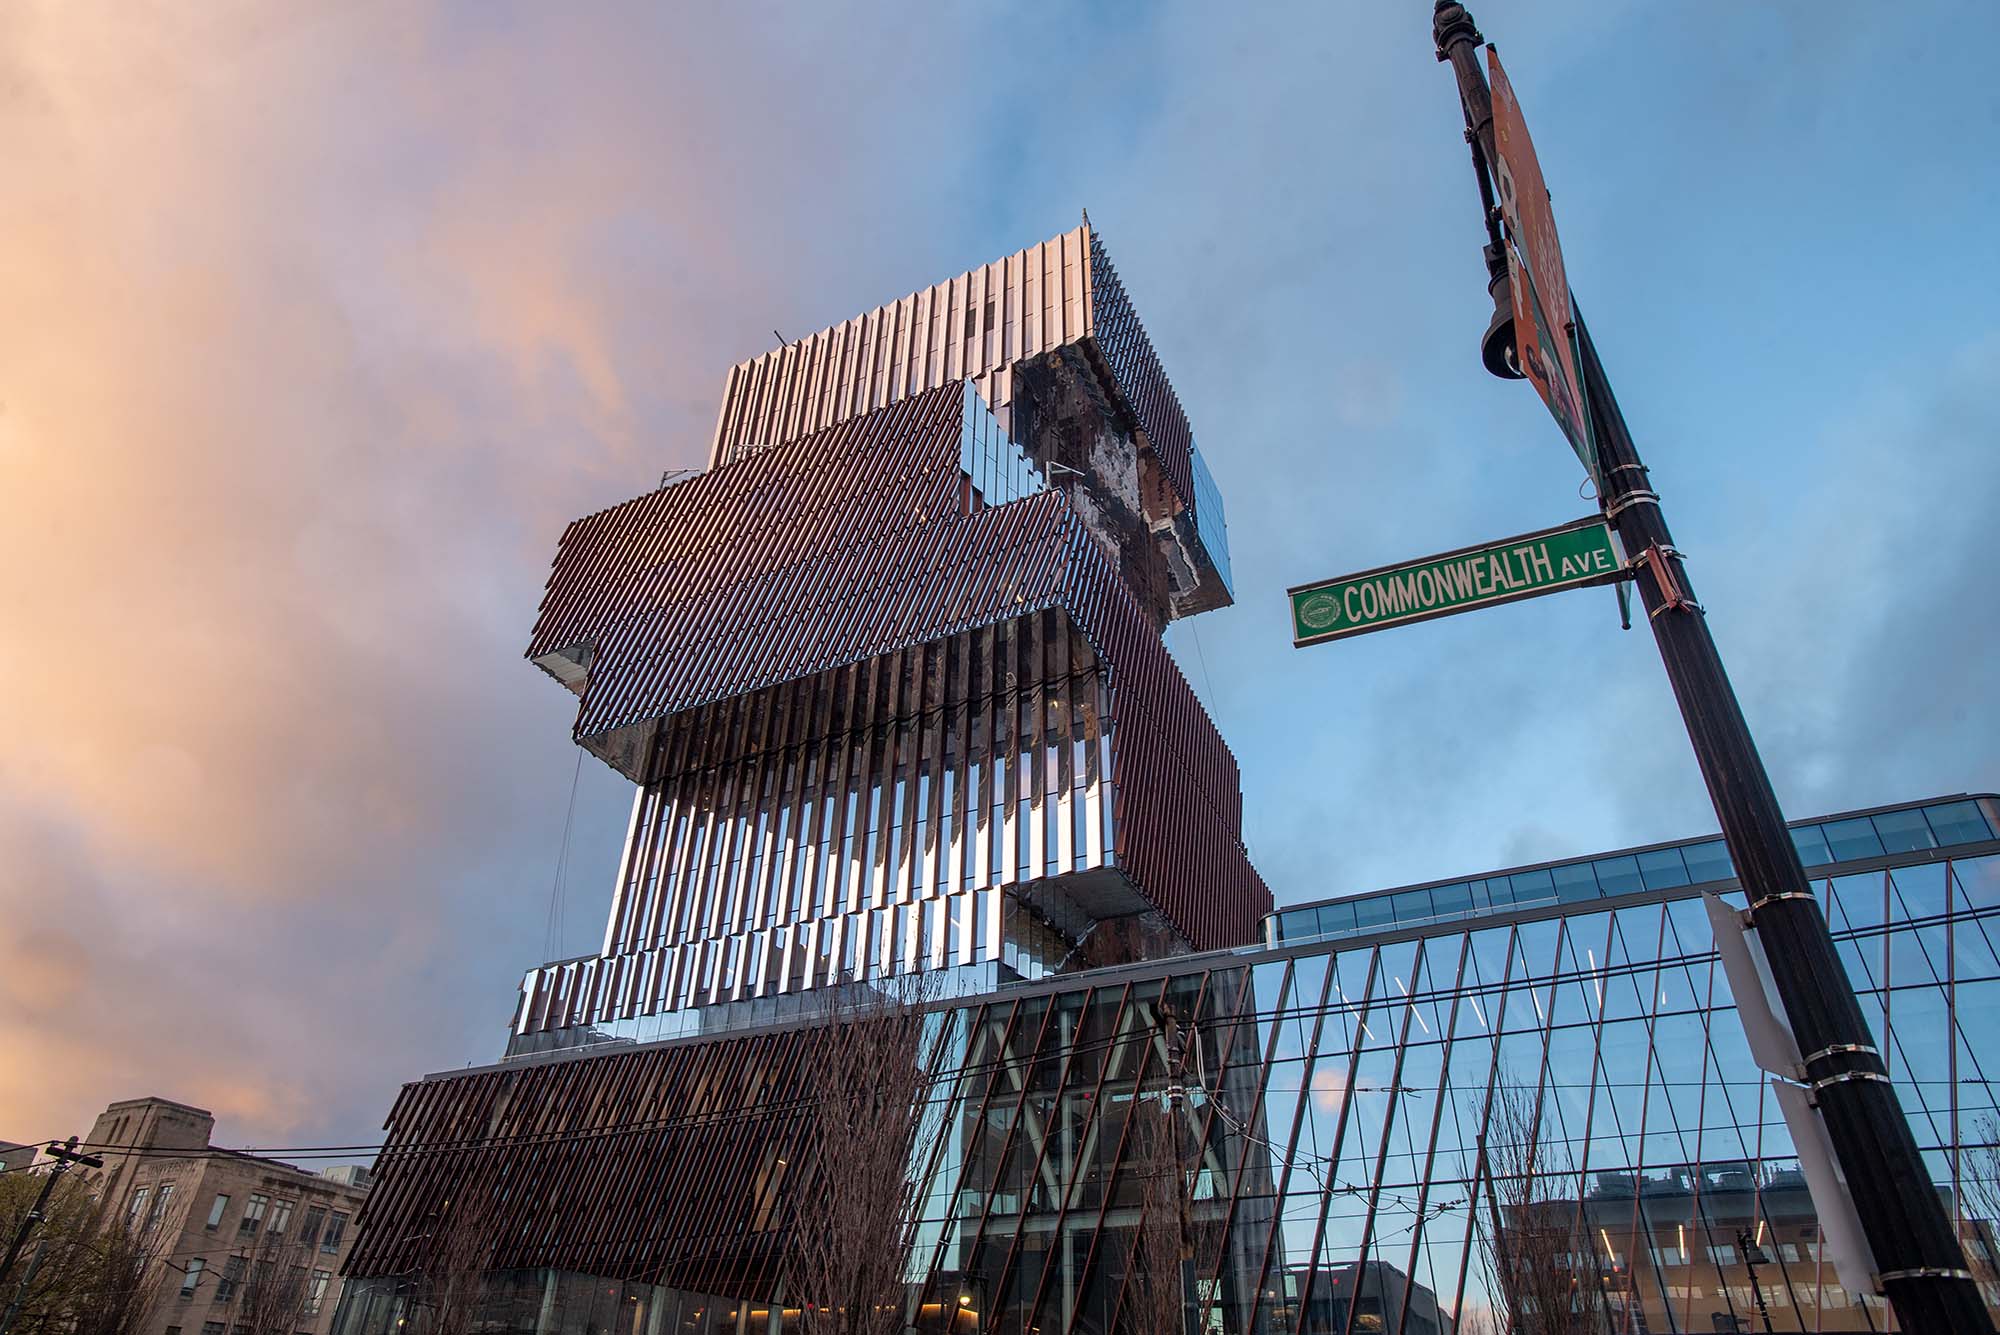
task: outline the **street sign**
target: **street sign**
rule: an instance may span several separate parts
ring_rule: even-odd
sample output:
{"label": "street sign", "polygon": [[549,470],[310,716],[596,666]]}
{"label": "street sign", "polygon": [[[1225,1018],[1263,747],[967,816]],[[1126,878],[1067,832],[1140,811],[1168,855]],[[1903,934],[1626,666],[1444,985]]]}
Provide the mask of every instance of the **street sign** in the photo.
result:
{"label": "street sign", "polygon": [[1573,313],[1562,255],[1546,185],[1519,104],[1493,47],[1488,46],[1496,155],[1499,161],[1494,165],[1506,234],[1519,368],[1534,385],[1594,481],[1599,471],[1583,395]]}
{"label": "street sign", "polygon": [[1300,647],[1567,589],[1614,582],[1623,574],[1604,520],[1592,516],[1555,528],[1289,589],[1295,645]]}

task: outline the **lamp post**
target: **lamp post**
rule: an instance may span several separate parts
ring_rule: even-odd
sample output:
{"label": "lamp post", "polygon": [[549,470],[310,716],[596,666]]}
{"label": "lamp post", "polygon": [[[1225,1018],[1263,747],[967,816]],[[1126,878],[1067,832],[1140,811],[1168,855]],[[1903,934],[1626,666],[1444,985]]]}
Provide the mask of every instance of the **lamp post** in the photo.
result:
{"label": "lamp post", "polygon": [[[1804,1079],[1822,1118],[1874,1261],[1876,1280],[1905,1330],[1989,1334],[1994,1330],[1946,1211],[1932,1182],[1785,825],[1784,818],[1649,480],[1579,310],[1574,328],[1585,405],[1597,454],[1601,505],[1634,568],[1639,592],[1764,953],[1804,1064]],[[1482,361],[1495,375],[1518,379],[1508,263],[1495,204],[1496,153],[1492,99],[1477,53],[1482,40],[1468,12],[1454,0],[1438,0],[1433,22],[1437,54],[1455,73],[1489,233],[1485,253],[1496,310],[1482,343]]]}

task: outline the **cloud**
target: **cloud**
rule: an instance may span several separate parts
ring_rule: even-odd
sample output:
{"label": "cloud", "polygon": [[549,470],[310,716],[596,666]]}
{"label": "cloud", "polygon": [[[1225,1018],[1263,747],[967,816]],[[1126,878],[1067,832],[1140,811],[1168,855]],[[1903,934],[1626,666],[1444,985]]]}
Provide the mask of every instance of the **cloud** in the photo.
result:
{"label": "cloud", "polygon": [[[0,1135],[79,1130],[105,1101],[151,1091],[215,1107],[237,1143],[366,1139],[403,1078],[496,1053],[520,967],[589,945],[613,869],[626,792],[601,765],[585,763],[568,878],[576,911],[553,944],[541,933],[574,765],[570,700],[518,657],[560,525],[701,460],[730,363],[1070,226],[1084,204],[1104,230],[1227,497],[1240,604],[1173,635],[1243,765],[1252,851],[1281,897],[1297,899],[1691,832],[1708,818],[1648,636],[1616,634],[1610,594],[1573,594],[1295,654],[1284,628],[1285,585],[1573,518],[1578,473],[1530,396],[1477,370],[1485,298],[1476,207],[1447,77],[1432,64],[1422,10],[1170,6],[1106,16],[940,8],[893,20],[863,6],[555,10],[529,4],[106,8],[42,2],[0,9],[0,309],[0,737]],[[1700,41],[1633,42],[1639,7],[1577,6],[1515,15],[1510,59],[1562,198],[1566,246],[1773,768],[1794,810],[1978,783],[1994,737],[1982,516],[1993,508],[1991,319],[1961,267],[1908,247],[1863,286],[1895,319],[1855,319],[1856,288],[1809,280],[1851,268],[1859,237],[1971,235],[1990,210],[1957,139],[1797,123],[1781,90],[1869,83],[1903,123],[1977,126],[1986,112],[1955,51],[1870,64],[1866,44],[1767,60],[1753,14],[1718,10]],[[1705,91],[1740,65],[1774,90],[1759,120]],[[1829,201],[1795,188],[1819,178],[1872,184]],[[1826,481],[1781,486],[1778,455]],[[1781,152],[1784,189],[1759,174]]]}
{"label": "cloud", "polygon": [[0,1033],[0,1130],[29,1138],[81,1126],[104,1101],[150,1091],[215,1107],[237,1141],[366,1138],[402,1079],[497,1052],[520,968],[589,946],[612,872],[628,788],[595,762],[585,765],[568,876],[575,911],[555,942],[542,933],[575,760],[566,735],[575,702],[519,658],[560,526],[702,459],[726,367],[768,346],[774,323],[797,333],[984,258],[986,234],[966,253],[979,172],[950,116],[906,114],[920,104],[983,119],[1007,90],[934,55],[971,49],[978,15],[861,28],[839,11],[606,11],[577,21],[535,5],[365,5],[280,13],[252,5],[104,10],[50,3],[10,6],[0,18],[0,208],[10,240],[0,257],[0,601],[9,690],[0,699]]}
{"label": "cloud", "polygon": [[[17,317],[0,336],[0,588],[11,680],[0,713],[10,743],[0,760],[0,937],[7,973],[0,1120],[19,1136],[61,1131],[110,1098],[154,1091],[216,1106],[243,1136],[372,1124],[396,1080],[495,1047],[513,970],[530,961],[568,788],[567,702],[518,659],[559,525],[699,453],[693,410],[726,363],[707,330],[666,319],[649,340],[628,337],[637,316],[594,243],[605,220],[656,218],[662,247],[696,260],[731,255],[731,237],[677,195],[691,168],[592,121],[548,142],[425,165],[394,160],[427,144],[481,143],[474,90],[502,78],[474,59],[433,84],[440,29],[392,12],[277,29],[255,11],[197,23],[161,13],[104,29],[80,8],[10,9],[7,141],[20,168],[4,187],[13,243],[0,258],[0,296]],[[578,858],[591,877],[607,875],[618,783],[592,767]],[[496,900],[524,909],[497,922],[478,907]]]}

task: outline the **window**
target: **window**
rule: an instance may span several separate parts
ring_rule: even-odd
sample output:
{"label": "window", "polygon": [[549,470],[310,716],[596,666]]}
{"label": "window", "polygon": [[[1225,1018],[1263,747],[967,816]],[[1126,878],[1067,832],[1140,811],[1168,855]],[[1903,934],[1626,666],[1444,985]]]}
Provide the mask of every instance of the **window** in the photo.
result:
{"label": "window", "polygon": [[179,1292],[180,1297],[184,1299],[190,1298],[194,1293],[205,1264],[203,1258],[195,1257],[187,1262]]}
{"label": "window", "polygon": [[283,1235],[288,1229],[294,1205],[291,1201],[280,1200],[274,1203],[267,1232],[271,1235]]}
{"label": "window", "polygon": [[1735,874],[1724,843],[1721,839],[1684,846],[1681,850],[1692,882],[1701,883],[1729,879]]}
{"label": "window", "polygon": [[1388,924],[1394,920],[1394,908],[1390,897],[1378,896],[1353,901],[1357,926],[1363,930]]}
{"label": "window", "polygon": [[1840,861],[1880,856],[1884,851],[1874,827],[1866,817],[1859,817],[1825,823],[1821,826],[1834,859]]}
{"label": "window", "polygon": [[243,1276],[245,1265],[245,1258],[239,1254],[226,1258],[222,1272],[217,1284],[215,1295],[215,1302],[227,1302],[231,1300]]}
{"label": "window", "polygon": [[1924,808],[1924,814],[1935,838],[1943,844],[1978,842],[1991,838],[1977,804],[1970,801],[1934,805]]}
{"label": "window", "polygon": [[169,1205],[175,1191],[175,1185],[171,1183],[162,1183],[158,1188],[153,1204],[149,1225],[165,1223]]}
{"label": "window", "polygon": [[320,1248],[323,1253],[331,1254],[337,1252],[341,1242],[348,1216],[341,1212],[332,1212]]}
{"label": "window", "polygon": [[1640,853],[1637,858],[1645,888],[1649,890],[1678,887],[1690,883],[1679,848],[1667,848]]}
{"label": "window", "polygon": [[147,1186],[140,1186],[134,1190],[129,1203],[127,1222],[128,1227],[137,1227],[146,1216],[145,1212],[151,1189]]}
{"label": "window", "polygon": [[307,1289],[303,1312],[308,1315],[318,1314],[331,1278],[331,1271],[324,1269],[315,1269],[312,1273],[311,1282]]}
{"label": "window", "polygon": [[1435,912],[1441,915],[1456,915],[1472,911],[1471,889],[1468,884],[1460,883],[1453,885],[1434,887],[1431,892]]}
{"label": "window", "polygon": [[300,1234],[300,1245],[310,1248],[316,1244],[325,1219],[326,1209],[318,1206],[309,1206],[306,1210]]}
{"label": "window", "polygon": [[202,1335],[224,1335],[225,1329],[224,1323],[219,1321],[208,1321],[203,1324]]}
{"label": "window", "polygon": [[1593,863],[1582,862],[1553,867],[1550,871],[1558,899],[1564,902],[1579,902],[1599,897],[1599,889]]}
{"label": "window", "polygon": [[252,1235],[258,1231],[269,1205],[269,1199],[267,1195],[253,1193],[248,1197],[239,1226],[239,1234]]}
{"label": "window", "polygon": [[1630,854],[1614,857],[1595,859],[1592,863],[1600,889],[1605,896],[1636,892],[1645,889],[1637,859]]}
{"label": "window", "polygon": [[219,1193],[214,1198],[205,1227],[211,1231],[218,1229],[228,1205],[230,1198],[227,1194]]}
{"label": "window", "polygon": [[1525,905],[1548,902],[1557,896],[1552,873],[1547,868],[1536,871],[1517,873],[1508,878],[1511,891],[1515,903]]}
{"label": "window", "polygon": [[1805,867],[1822,866],[1834,860],[1821,827],[1815,824],[1791,828],[1790,834]]}
{"label": "window", "polygon": [[1935,846],[1935,841],[1920,809],[1878,814],[1872,818],[1872,823],[1885,851],[1891,853],[1924,850]]}

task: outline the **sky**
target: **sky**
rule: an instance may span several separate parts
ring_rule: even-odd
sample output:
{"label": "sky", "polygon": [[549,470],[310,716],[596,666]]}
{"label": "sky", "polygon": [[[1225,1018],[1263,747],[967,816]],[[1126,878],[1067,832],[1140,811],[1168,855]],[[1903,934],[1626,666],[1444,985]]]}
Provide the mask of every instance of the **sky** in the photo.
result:
{"label": "sky", "polygon": [[[1227,505],[1238,604],[1173,628],[1168,641],[1242,763],[1248,847],[1282,903],[1707,832],[1715,826],[1649,635],[1620,632],[1610,591],[1580,591],[1301,651],[1290,647],[1285,587],[1583,516],[1582,473],[1531,389],[1484,374],[1482,229],[1452,81],[1430,52],[1429,4],[743,5],[429,3],[155,6],[23,0],[0,8],[0,755],[0,1138],[79,1134],[108,1101],[153,1093],[215,1110],[218,1142],[243,1147],[370,1143],[401,1081],[498,1056],[524,967],[597,947],[630,786],[568,743],[574,700],[521,658],[561,525],[704,461],[724,372],[735,361],[1071,227],[1088,207],[1179,391]],[[1506,59],[1549,179],[1570,273],[1783,802],[1792,817],[2000,785],[2000,637],[1990,516],[2000,507],[1999,88],[1948,6],[1487,1],[1473,10]]]}

